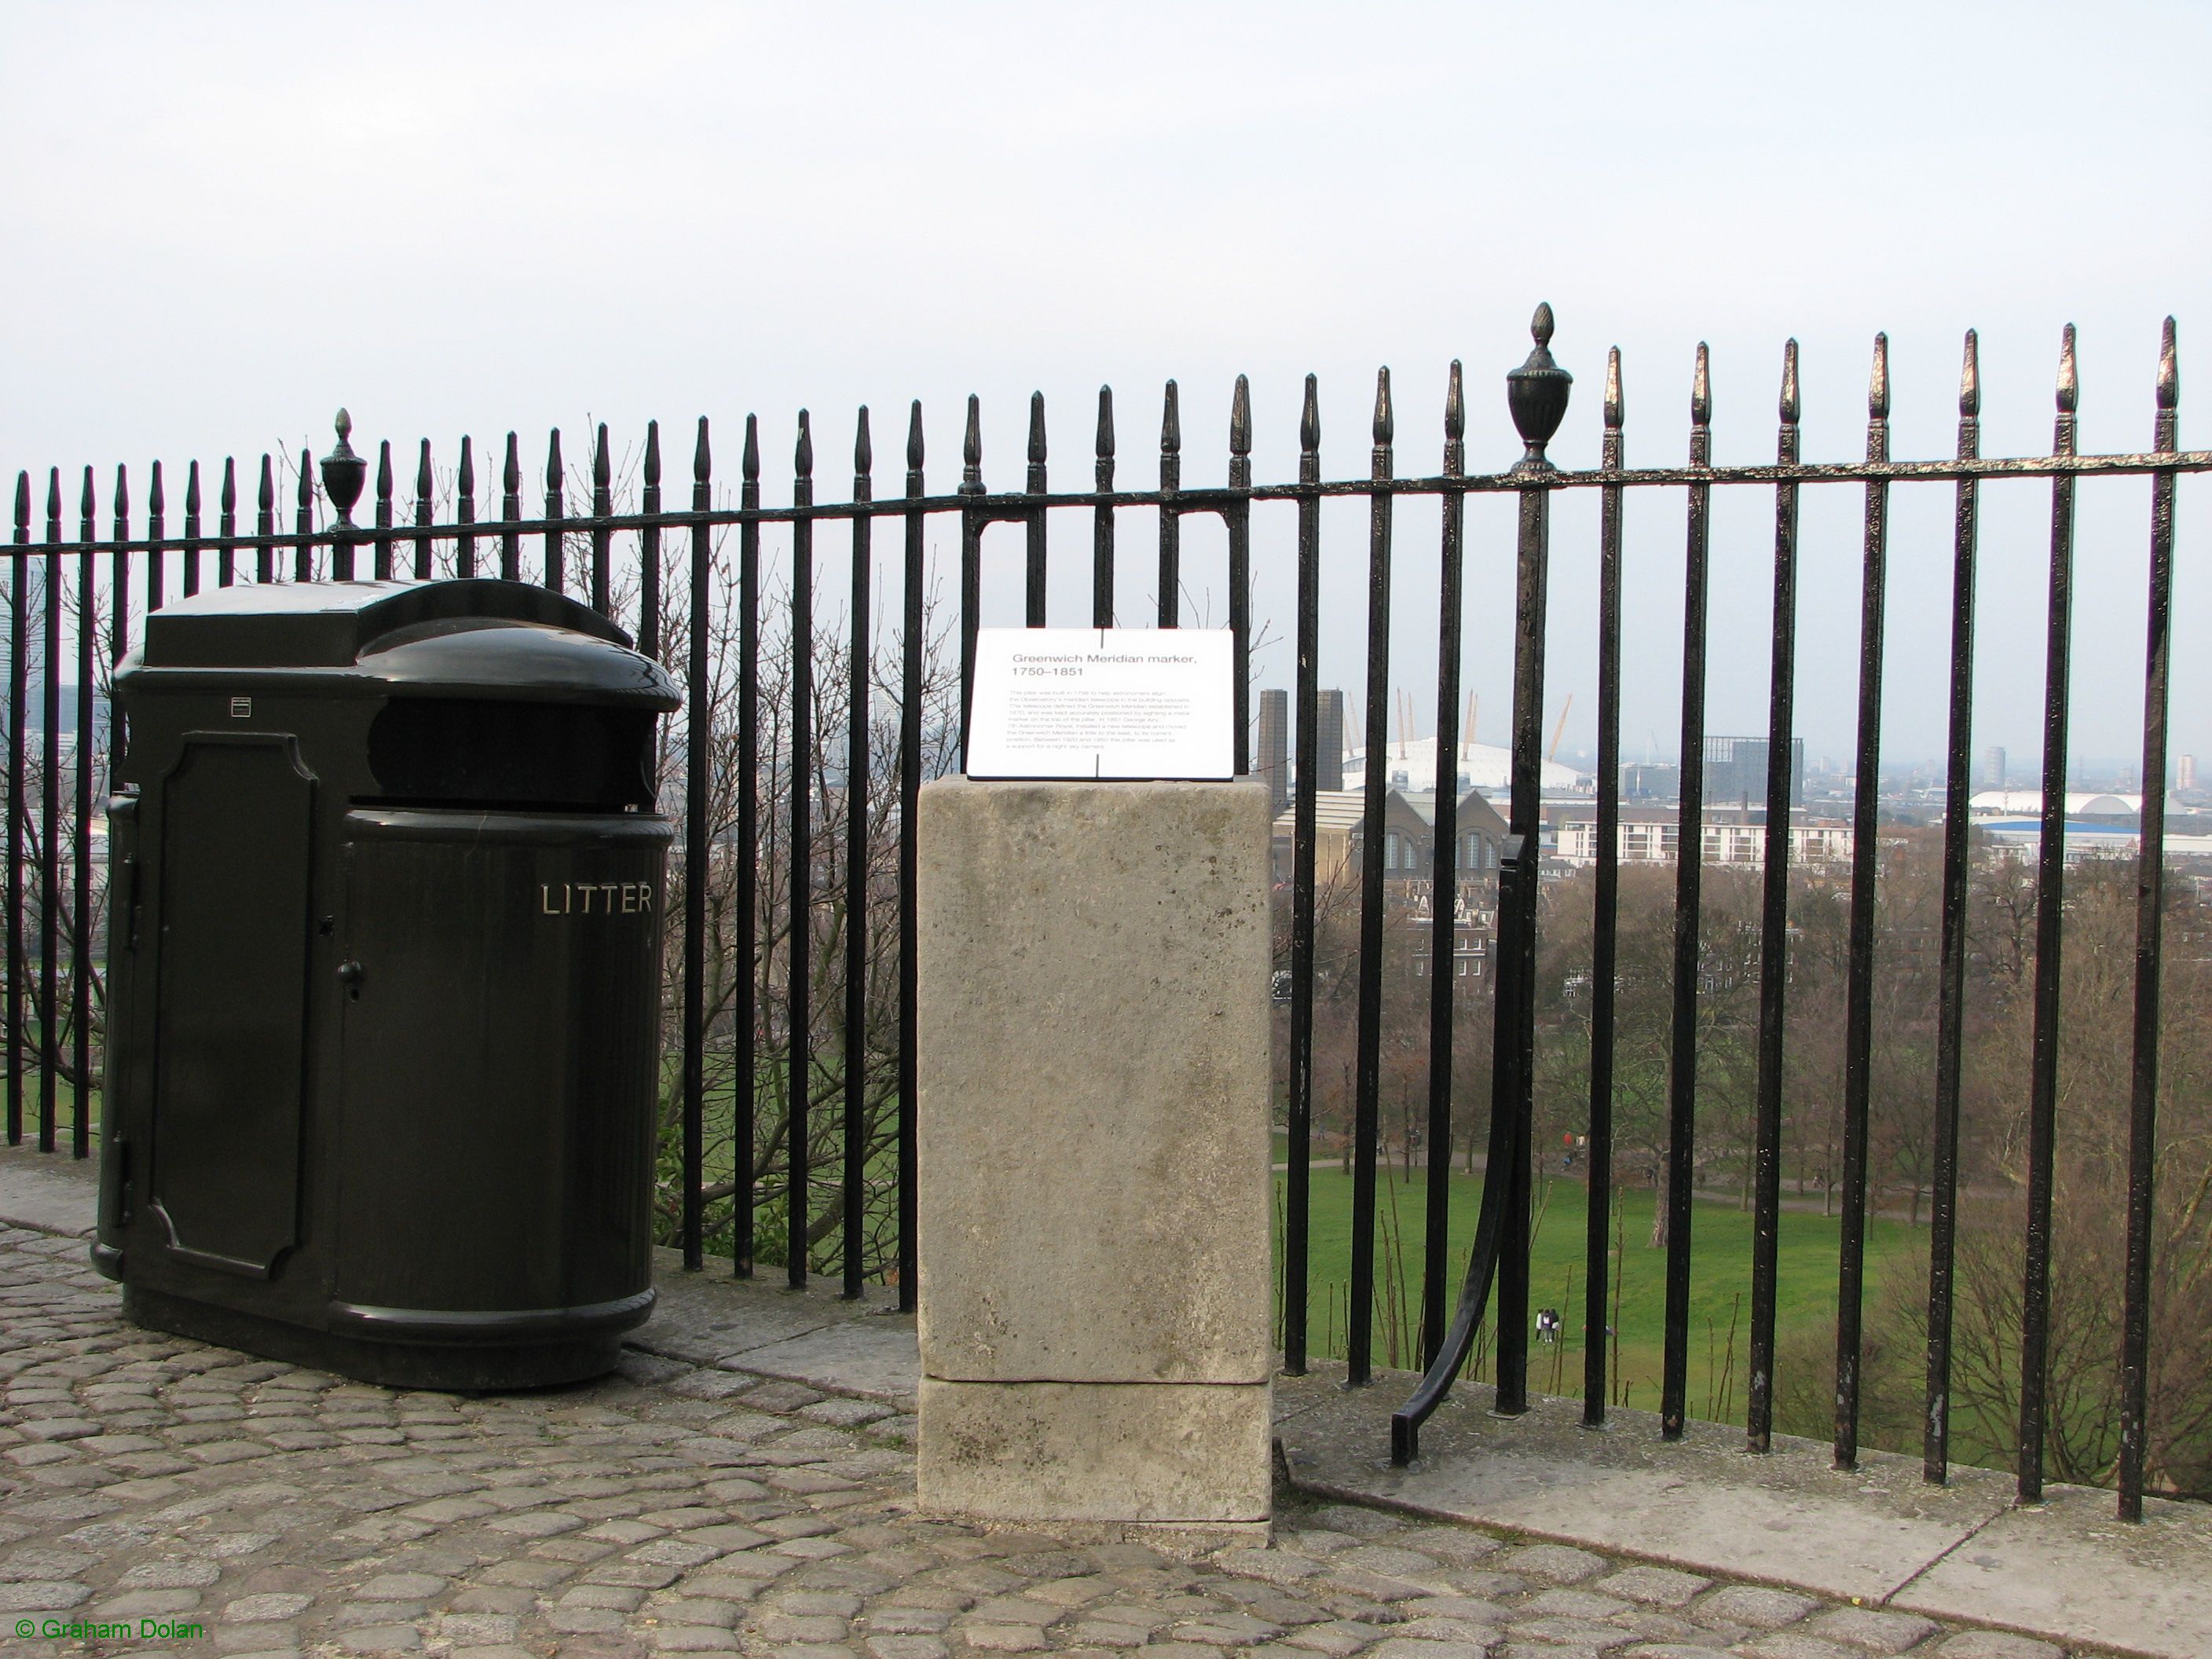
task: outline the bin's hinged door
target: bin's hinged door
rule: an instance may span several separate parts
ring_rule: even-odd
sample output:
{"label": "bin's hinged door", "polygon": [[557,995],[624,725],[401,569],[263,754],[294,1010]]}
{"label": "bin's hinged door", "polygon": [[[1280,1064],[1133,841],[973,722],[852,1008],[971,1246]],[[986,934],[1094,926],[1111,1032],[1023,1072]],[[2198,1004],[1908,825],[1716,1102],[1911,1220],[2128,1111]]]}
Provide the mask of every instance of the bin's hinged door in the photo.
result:
{"label": "bin's hinged door", "polygon": [[149,1202],[167,1227],[168,1253],[183,1261],[246,1277],[267,1279],[296,1238],[311,905],[311,853],[315,782],[290,735],[273,733],[187,733],[178,764],[163,779],[158,933],[158,999]]}

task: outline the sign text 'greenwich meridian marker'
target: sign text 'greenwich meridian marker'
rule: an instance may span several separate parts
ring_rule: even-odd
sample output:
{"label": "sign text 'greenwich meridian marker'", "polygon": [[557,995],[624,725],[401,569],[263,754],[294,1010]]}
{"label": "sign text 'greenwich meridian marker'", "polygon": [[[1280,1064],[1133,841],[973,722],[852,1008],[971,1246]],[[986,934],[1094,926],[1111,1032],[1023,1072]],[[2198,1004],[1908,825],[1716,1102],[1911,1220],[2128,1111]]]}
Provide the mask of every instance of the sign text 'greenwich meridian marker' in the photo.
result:
{"label": "sign text 'greenwich meridian marker'", "polygon": [[979,629],[966,771],[978,779],[1229,780],[1234,769],[1233,635],[1229,629]]}

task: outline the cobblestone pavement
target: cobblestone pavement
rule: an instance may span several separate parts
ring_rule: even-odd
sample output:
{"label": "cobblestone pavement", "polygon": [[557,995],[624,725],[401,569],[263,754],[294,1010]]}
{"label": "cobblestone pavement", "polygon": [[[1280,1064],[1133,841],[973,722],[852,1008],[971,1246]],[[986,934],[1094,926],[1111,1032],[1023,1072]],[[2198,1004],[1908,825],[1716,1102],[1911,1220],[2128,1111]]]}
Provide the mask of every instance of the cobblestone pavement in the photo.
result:
{"label": "cobblestone pavement", "polygon": [[[1143,1648],[1143,1659],[1689,1659],[1727,1652],[1751,1659],[2059,1659],[2051,1644],[1867,1609],[1356,1508],[1285,1500],[1273,1548],[1239,1547],[1188,1562],[1130,1543],[1075,1547],[1046,1536],[922,1519],[913,1512],[912,1419],[787,1382],[634,1354],[617,1376],[574,1389],[480,1399],[368,1387],[124,1325],[115,1291],[86,1266],[82,1241],[0,1228],[0,1650],[10,1653],[446,1654],[477,1659],[733,1651],[784,1659],[941,1659],[1048,1651],[1101,1656]],[[116,1636],[40,1635],[48,1621],[127,1626]]]}

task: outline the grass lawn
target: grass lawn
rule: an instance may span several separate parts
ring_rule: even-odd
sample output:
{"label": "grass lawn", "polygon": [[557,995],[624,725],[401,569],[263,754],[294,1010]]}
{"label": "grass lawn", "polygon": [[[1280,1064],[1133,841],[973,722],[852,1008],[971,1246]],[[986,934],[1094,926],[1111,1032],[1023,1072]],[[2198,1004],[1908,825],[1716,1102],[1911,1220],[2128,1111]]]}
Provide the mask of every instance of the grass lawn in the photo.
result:
{"label": "grass lawn", "polygon": [[[1702,1200],[1693,1206],[1687,1406],[1693,1418],[1741,1423],[1749,1322],[1752,1214],[1731,1203]],[[1530,1386],[1546,1393],[1578,1395],[1582,1389],[1587,1192],[1579,1181],[1550,1178],[1538,1188],[1532,1255],[1531,1309],[1557,1308],[1564,1328],[1557,1344],[1532,1343]],[[1643,1188],[1616,1193],[1619,1287],[1613,1402],[1656,1411],[1663,1352],[1665,1251],[1650,1248],[1655,1194]],[[1418,1358],[1425,1170],[1410,1177],[1386,1170],[1378,1185],[1375,1358],[1378,1364],[1414,1370]],[[1340,1358],[1344,1353],[1351,1242],[1352,1182],[1337,1169],[1311,1170],[1309,1352]],[[1793,1329],[1832,1330],[1840,1224],[1831,1217],[1784,1211],[1779,1218],[1778,1345],[1784,1345]],[[1448,1307],[1455,1305],[1482,1194],[1480,1176],[1453,1174]],[[1868,1229],[1869,1282],[1889,1255],[1925,1248],[1905,1224],[1876,1219]],[[1488,1378],[1488,1342],[1479,1340],[1474,1375]],[[1285,1175],[1276,1174],[1279,1234]]]}

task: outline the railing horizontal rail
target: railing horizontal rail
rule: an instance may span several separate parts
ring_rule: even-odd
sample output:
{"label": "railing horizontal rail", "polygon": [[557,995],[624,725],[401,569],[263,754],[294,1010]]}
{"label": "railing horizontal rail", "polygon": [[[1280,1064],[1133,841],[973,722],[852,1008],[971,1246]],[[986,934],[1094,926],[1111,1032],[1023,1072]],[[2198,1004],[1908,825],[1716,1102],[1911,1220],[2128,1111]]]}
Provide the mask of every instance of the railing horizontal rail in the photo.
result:
{"label": "railing horizontal rail", "polygon": [[[385,532],[361,526],[319,529],[305,537],[320,545],[488,538],[501,533],[535,536],[787,522],[903,518],[916,513],[1028,515],[1040,509],[1171,507],[1182,511],[1221,511],[1250,501],[1518,492],[1528,483],[1524,476],[1504,472],[1456,477],[1441,476],[1144,491],[1024,492],[944,495],[787,506],[411,524]],[[2212,471],[2212,451],[2185,451],[2168,455],[2136,453],[1882,463],[1819,463],[1710,467],[1562,470],[1547,477],[1547,486],[1556,490],[1614,487],[1893,482],[1948,482],[1996,477],[2032,478]],[[38,544],[33,553],[142,552],[214,545],[204,536]],[[240,549],[293,550],[304,538],[296,532],[222,536],[222,544]]]}

